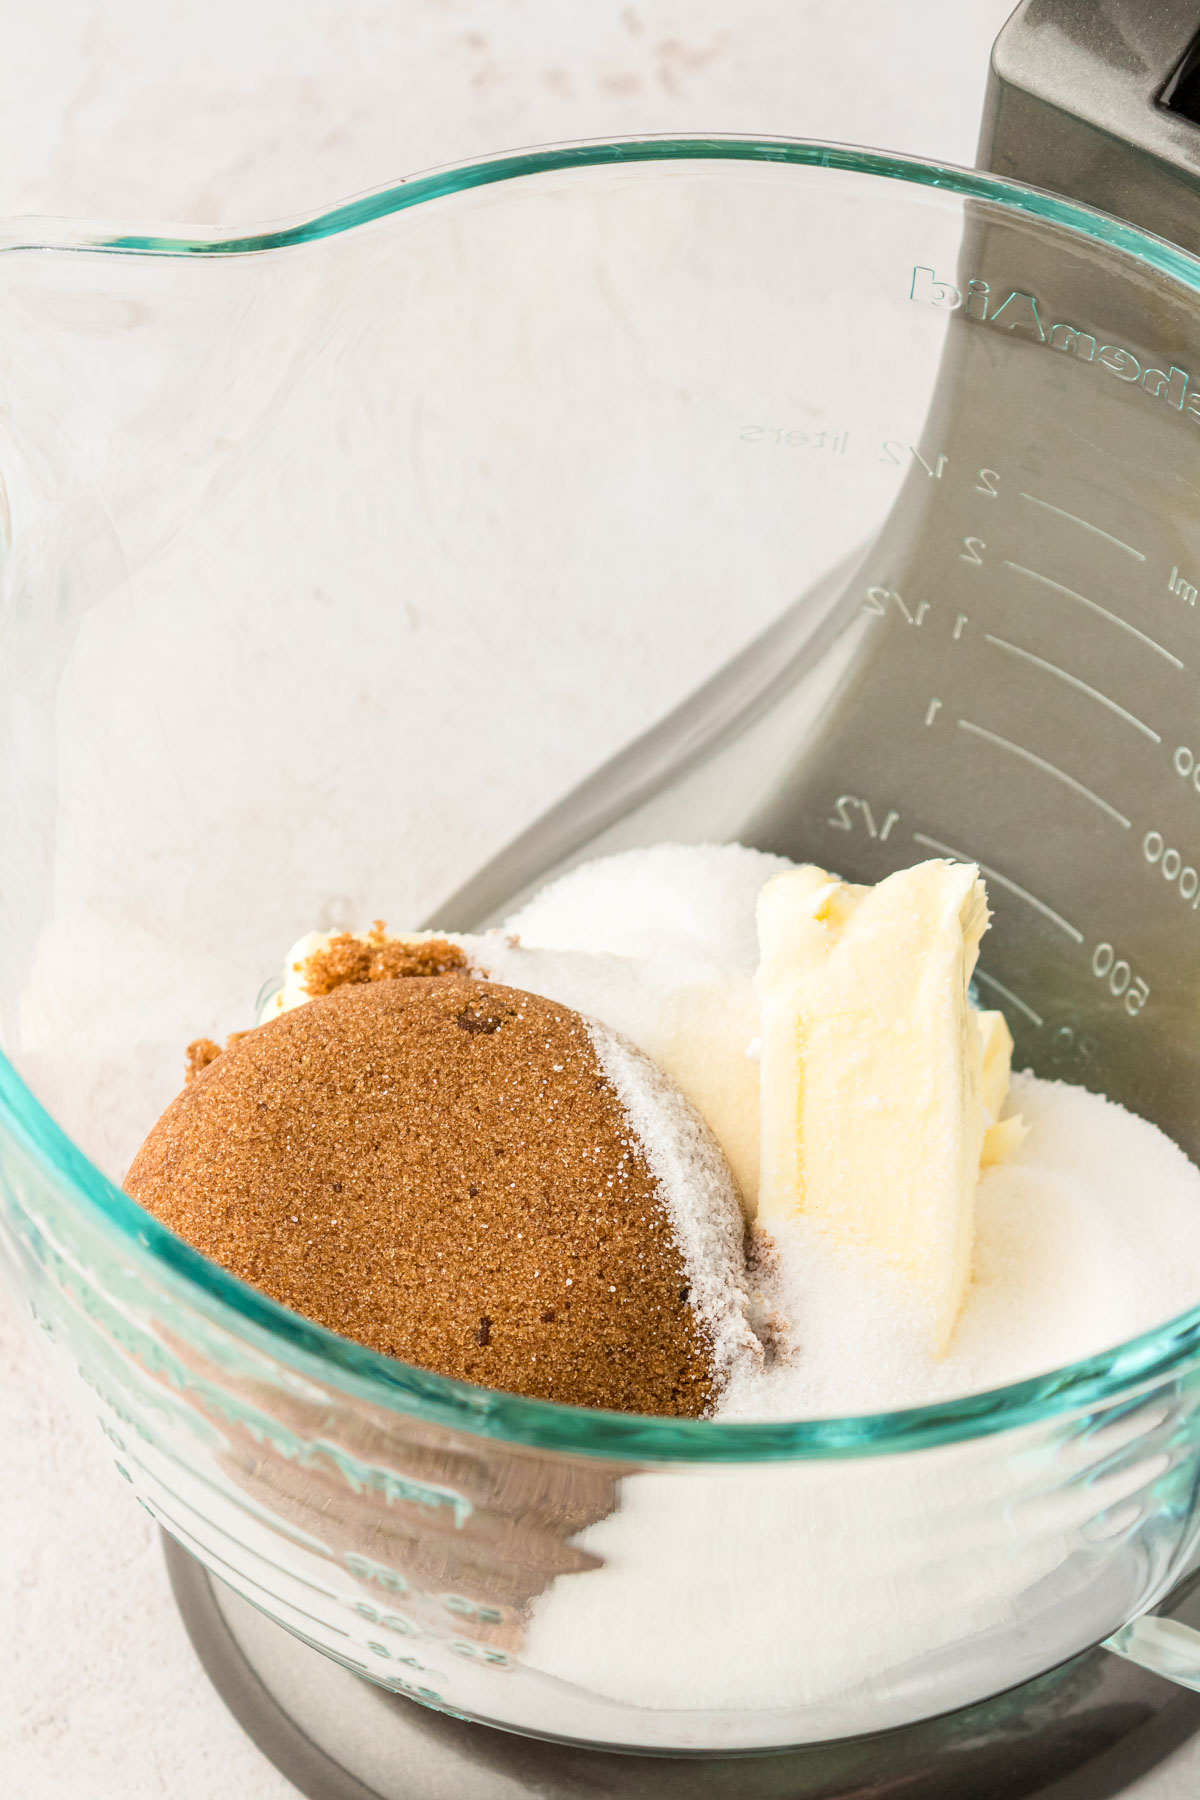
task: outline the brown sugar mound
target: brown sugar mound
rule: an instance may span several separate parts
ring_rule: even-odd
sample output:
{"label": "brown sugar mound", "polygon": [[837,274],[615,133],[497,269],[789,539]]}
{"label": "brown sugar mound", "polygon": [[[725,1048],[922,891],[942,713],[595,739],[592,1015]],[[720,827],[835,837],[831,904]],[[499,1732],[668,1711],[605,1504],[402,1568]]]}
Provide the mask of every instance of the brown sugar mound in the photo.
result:
{"label": "brown sugar mound", "polygon": [[203,1068],[168,1108],[139,1151],[126,1180],[127,1191],[177,1233],[235,1274],[335,1332],[427,1369],[513,1392],[586,1406],[701,1417],[715,1400],[712,1343],[691,1306],[683,1259],[654,1177],[579,1014],[540,997],[458,975],[348,984],[249,1033]]}

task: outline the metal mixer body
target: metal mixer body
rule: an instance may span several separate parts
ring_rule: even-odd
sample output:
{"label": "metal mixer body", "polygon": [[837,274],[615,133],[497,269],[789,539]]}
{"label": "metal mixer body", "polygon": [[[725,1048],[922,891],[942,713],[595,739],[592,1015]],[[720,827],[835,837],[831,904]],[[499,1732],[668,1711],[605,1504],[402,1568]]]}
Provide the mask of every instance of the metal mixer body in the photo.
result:
{"label": "metal mixer body", "polygon": [[[927,413],[878,449],[908,474],[883,526],[855,566],[838,570],[675,714],[553,810],[449,904],[451,924],[498,916],[515,893],[590,854],[665,838],[734,838],[867,881],[927,855],[977,860],[987,875],[995,918],[978,978],[985,1001],[1005,1008],[1026,1065],[1106,1090],[1200,1153],[1193,1098],[1200,1059],[1192,1030],[1200,985],[1200,342],[1166,294],[1130,285],[1122,268],[1023,228],[982,201],[970,205],[955,266],[914,259],[904,273],[909,304],[948,324],[938,381]],[[984,165],[1127,215],[1200,246],[1200,137],[1195,123],[1155,103],[1188,48],[1189,7],[1087,7],[1028,0],[997,42],[981,150]]]}

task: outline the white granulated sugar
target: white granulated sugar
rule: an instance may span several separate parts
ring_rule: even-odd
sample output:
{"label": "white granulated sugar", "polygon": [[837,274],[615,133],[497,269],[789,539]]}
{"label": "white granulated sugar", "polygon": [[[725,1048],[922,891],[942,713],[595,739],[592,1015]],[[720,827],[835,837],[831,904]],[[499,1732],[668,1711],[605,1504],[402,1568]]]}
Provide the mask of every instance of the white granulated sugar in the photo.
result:
{"label": "white granulated sugar", "polygon": [[1100,1352],[1166,1322],[1200,1301],[1200,1171],[1155,1126],[1084,1089],[1020,1074],[1014,1078],[1009,1107],[1025,1116],[1030,1134],[1009,1162],[984,1170],[977,1190],[974,1276],[946,1356],[936,1359],[921,1347],[919,1325],[891,1270],[838,1252],[800,1219],[776,1232],[776,1265],[762,1281],[765,1306],[786,1320],[786,1353],[752,1379],[737,1375],[719,1410],[729,1418],[804,1418],[892,1410],[1002,1386]]}
{"label": "white granulated sugar", "polygon": [[1103,1426],[1097,1438],[1062,1445],[1053,1490],[1030,1500],[1014,1523],[1012,1446],[1001,1437],[977,1439],[914,1454],[696,1469],[690,1473],[646,1471],[623,1479],[616,1509],[572,1540],[597,1565],[559,1578],[535,1600],[521,1655],[523,1663],[620,1702],[663,1709],[821,1708],[811,1723],[813,1736],[886,1727],[909,1719],[913,1665],[953,1647],[955,1667],[968,1658],[971,1638],[1010,1623],[1020,1596],[1051,1580],[1104,1518],[1162,1469],[1115,1455],[1145,1423]]}
{"label": "white granulated sugar", "polygon": [[605,1026],[589,1021],[589,1031],[597,1056],[644,1152],[674,1230],[689,1286],[691,1306],[710,1338],[716,1384],[721,1385],[735,1371],[752,1371],[763,1364],[762,1348],[746,1318],[747,1292],[740,1275],[743,1267],[743,1216],[727,1164],[720,1148],[697,1112],[647,1056]]}
{"label": "white granulated sugar", "polygon": [[735,845],[663,845],[611,855],[584,865],[545,887],[504,924],[527,947],[606,952],[638,958],[659,957],[666,951],[679,959],[718,963],[723,970],[753,977],[758,958],[754,908],[759,891],[772,876],[791,866],[786,858]]}
{"label": "white granulated sugar", "polygon": [[[597,1565],[559,1578],[533,1604],[522,1661],[614,1701],[665,1709],[802,1708],[814,1736],[885,1728],[908,1718],[912,1682],[935,1657],[948,1706],[986,1691],[971,1662],[983,1633],[1012,1631],[1031,1598],[1063,1584],[1072,1604],[1041,1615],[1063,1638],[1040,1643],[1029,1672],[1104,1634],[1127,1601],[1122,1558],[1105,1561],[1101,1547],[1126,1505],[1138,1509],[1168,1462],[1161,1445],[1145,1444],[1146,1420],[1141,1411],[1038,1449],[1048,1461],[1034,1490],[1015,1482],[1011,1432],[906,1455],[669,1473],[641,1472],[622,1481],[617,1508],[573,1540]],[[987,1170],[980,1181],[974,1281],[947,1356],[930,1356],[885,1271],[842,1260],[799,1225],[785,1236],[767,1296],[786,1314],[796,1356],[761,1368],[742,1361],[717,1409],[719,1419],[810,1418],[918,1405],[1040,1374],[1163,1323],[1200,1301],[1200,1173],[1156,1128],[1094,1094],[1024,1075],[1014,1079],[1013,1103],[1030,1122],[1029,1138],[1009,1164]],[[1085,1619],[1077,1565],[1089,1566]]]}
{"label": "white granulated sugar", "polygon": [[651,1055],[650,1043],[656,1033],[662,993],[673,984],[673,974],[659,965],[651,972],[640,959],[620,955],[525,947],[497,931],[482,938],[462,939],[473,971],[497,982],[547,998],[589,1017],[597,1017]]}

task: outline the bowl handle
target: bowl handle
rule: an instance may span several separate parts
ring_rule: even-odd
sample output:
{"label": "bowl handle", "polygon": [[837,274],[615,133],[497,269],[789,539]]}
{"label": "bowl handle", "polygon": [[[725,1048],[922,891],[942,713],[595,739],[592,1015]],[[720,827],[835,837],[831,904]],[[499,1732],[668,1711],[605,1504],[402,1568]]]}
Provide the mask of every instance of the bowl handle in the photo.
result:
{"label": "bowl handle", "polygon": [[1103,1642],[1104,1648],[1160,1676],[1189,1689],[1200,1691],[1200,1631],[1176,1619],[1151,1613],[1136,1617]]}

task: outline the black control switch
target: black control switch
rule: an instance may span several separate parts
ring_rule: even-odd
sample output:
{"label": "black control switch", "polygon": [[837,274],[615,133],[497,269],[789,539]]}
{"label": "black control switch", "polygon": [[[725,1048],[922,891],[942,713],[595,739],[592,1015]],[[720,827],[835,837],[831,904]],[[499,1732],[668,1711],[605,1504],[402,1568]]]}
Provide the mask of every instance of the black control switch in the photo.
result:
{"label": "black control switch", "polygon": [[1200,123],[1200,35],[1190,45],[1185,55],[1165,85],[1158,99],[1159,105],[1196,123]]}

